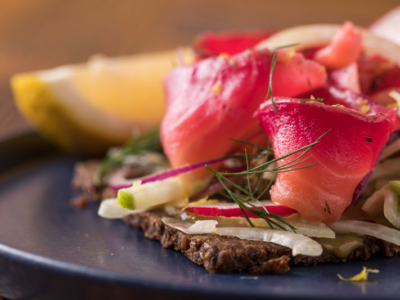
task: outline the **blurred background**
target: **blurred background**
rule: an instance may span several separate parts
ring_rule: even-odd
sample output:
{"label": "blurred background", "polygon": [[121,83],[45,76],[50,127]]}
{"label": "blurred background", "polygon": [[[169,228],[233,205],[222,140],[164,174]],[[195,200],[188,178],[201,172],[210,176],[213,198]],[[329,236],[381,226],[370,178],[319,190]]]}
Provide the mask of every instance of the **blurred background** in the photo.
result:
{"label": "blurred background", "polygon": [[168,1],[156,0],[73,0],[0,0],[1,5],[0,14],[0,141],[32,130],[20,115],[15,107],[9,83],[10,76],[17,73],[50,68],[65,64],[84,62],[92,55],[98,53],[114,56],[169,49],[179,46],[189,45],[197,34],[203,31],[246,30],[268,28],[279,28],[302,24],[319,23],[341,23],[349,19],[356,24],[366,26],[384,13],[400,4],[400,0],[337,0],[333,1],[309,0],[250,0],[244,1],[222,0],[172,0]]}

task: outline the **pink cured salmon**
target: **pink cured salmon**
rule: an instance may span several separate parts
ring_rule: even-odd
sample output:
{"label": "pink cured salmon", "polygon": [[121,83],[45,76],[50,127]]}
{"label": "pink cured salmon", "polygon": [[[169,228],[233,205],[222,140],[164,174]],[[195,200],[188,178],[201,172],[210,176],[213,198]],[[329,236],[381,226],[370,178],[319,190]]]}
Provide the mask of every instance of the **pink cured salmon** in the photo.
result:
{"label": "pink cured salmon", "polygon": [[[303,158],[312,157],[296,167],[319,163],[312,167],[279,174],[276,182],[271,191],[272,202],[295,209],[307,220],[325,222],[333,222],[339,219],[346,208],[351,204],[354,190],[365,175],[369,173],[374,166],[377,157],[392,131],[398,127],[399,120],[396,114],[396,109],[389,110],[387,115],[379,114],[371,117],[347,108],[330,106],[315,101],[303,102],[298,99],[281,98],[274,101],[279,114],[275,114],[271,101],[263,103],[258,110],[257,115],[266,131],[271,138],[275,156],[279,157],[312,143],[325,132],[330,131]],[[299,153],[280,161],[278,165],[282,165],[297,157]]]}
{"label": "pink cured salmon", "polygon": [[343,68],[332,71],[329,77],[332,84],[338,87],[343,89],[347,89],[354,93],[361,94],[361,90],[359,80],[358,68],[357,63],[353,62],[353,63]]}
{"label": "pink cured salmon", "polygon": [[[161,125],[161,136],[164,150],[173,167],[177,167],[223,156],[229,153],[236,143],[226,137],[231,137],[243,140],[261,133],[267,138],[258,120],[252,116],[267,94],[272,57],[272,53],[267,50],[249,51],[229,57],[215,57],[202,60],[193,65],[177,67],[168,74],[164,82],[166,98],[166,113]],[[324,67],[313,61],[304,59],[303,55],[299,53],[289,54],[283,51],[278,54],[279,58],[273,72],[273,91],[275,96],[294,96],[319,87],[326,81],[326,73]]]}
{"label": "pink cured salmon", "polygon": [[225,54],[232,55],[240,53],[248,49],[252,48],[257,44],[271,35],[277,31],[275,30],[265,30],[261,31],[232,32],[224,32],[220,33],[208,32],[203,33],[197,36],[193,44],[193,47],[197,54],[198,59],[200,59],[212,56],[217,56],[221,54]]}
{"label": "pink cured salmon", "polygon": [[329,45],[317,51],[314,56],[314,59],[324,65],[330,68],[336,69],[337,68],[342,68],[356,61],[360,55],[363,49],[361,33],[356,31],[355,27],[351,22],[347,21],[333,38]]}

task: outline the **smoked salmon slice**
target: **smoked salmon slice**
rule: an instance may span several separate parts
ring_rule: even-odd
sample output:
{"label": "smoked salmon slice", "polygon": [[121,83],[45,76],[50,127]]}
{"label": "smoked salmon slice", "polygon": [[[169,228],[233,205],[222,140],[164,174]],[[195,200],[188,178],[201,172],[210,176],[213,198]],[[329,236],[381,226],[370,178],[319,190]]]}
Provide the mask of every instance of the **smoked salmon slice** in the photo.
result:
{"label": "smoked salmon slice", "polygon": [[[390,109],[387,114],[380,114],[369,116],[348,108],[331,106],[315,101],[308,101],[286,98],[275,99],[275,104],[278,114],[274,111],[271,100],[262,104],[256,114],[270,138],[276,158],[282,156],[314,142],[323,134],[329,131],[303,158],[312,154],[311,158],[295,167],[306,166],[312,164],[319,163],[311,167],[279,174],[276,182],[271,191],[271,198],[273,202],[295,209],[307,220],[323,222],[333,222],[339,219],[346,208],[351,204],[354,190],[365,175],[371,171],[382,148],[388,140],[390,134],[398,127],[399,119],[396,114],[396,109]],[[279,161],[278,165],[282,165],[297,157],[299,153]]]}
{"label": "smoked salmon slice", "polygon": [[356,61],[359,57],[363,49],[361,33],[357,31],[353,24],[351,22],[347,21],[336,34],[329,45],[317,51],[314,56],[315,60],[328,67],[333,69],[342,68]]}
{"label": "smoked salmon slice", "polygon": [[209,32],[205,32],[197,36],[192,46],[197,55],[198,59],[225,54],[232,55],[237,54],[254,47],[258,43],[272,35],[277,30],[263,30],[261,31],[231,32],[223,32],[219,33]]}
{"label": "smoked salmon slice", "polygon": [[[167,76],[164,82],[166,98],[166,113],[161,125],[161,137],[164,150],[173,167],[200,162],[209,159],[224,156],[232,150],[235,143],[226,137],[245,140],[258,134],[263,134],[267,141],[267,137],[258,120],[252,117],[254,113],[263,101],[267,93],[273,55],[269,50],[258,50],[245,52],[229,57],[214,57],[202,60],[192,65],[180,66],[172,70]],[[304,58],[303,54],[280,50],[278,54],[278,59],[274,68],[272,84],[274,96],[294,96],[318,88],[326,81],[326,76],[325,68],[318,63]]]}

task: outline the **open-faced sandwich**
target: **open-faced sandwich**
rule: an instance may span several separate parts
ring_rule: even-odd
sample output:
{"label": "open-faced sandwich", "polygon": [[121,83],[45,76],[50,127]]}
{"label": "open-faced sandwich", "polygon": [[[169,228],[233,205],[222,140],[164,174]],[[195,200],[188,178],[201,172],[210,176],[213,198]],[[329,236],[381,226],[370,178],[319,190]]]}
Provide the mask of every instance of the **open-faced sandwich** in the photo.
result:
{"label": "open-faced sandwich", "polygon": [[400,181],[400,138],[398,108],[400,100],[400,45],[379,36],[382,30],[382,20],[369,29],[355,27],[350,21],[340,25],[312,25],[295,27],[275,32],[262,32],[214,34],[208,33],[199,36],[193,46],[197,54],[196,61],[191,64],[180,63],[164,79],[166,110],[160,129],[145,133],[118,149],[113,149],[102,163],[93,161],[77,164],[73,184],[87,194],[101,201],[99,215],[106,218],[123,219],[126,224],[141,229],[148,238],[160,240],[163,247],[181,251],[190,259],[213,273],[229,273],[246,269],[255,274],[283,274],[293,265],[314,265],[318,263],[335,263],[358,259],[367,260],[374,252],[396,257],[400,252]]}

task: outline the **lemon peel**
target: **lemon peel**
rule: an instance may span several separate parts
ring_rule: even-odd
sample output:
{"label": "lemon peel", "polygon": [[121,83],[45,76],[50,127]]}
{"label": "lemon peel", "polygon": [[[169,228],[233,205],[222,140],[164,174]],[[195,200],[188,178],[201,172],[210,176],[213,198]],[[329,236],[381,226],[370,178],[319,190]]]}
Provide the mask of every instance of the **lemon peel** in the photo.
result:
{"label": "lemon peel", "polygon": [[338,274],[336,275],[338,276],[340,280],[346,281],[357,282],[364,281],[368,280],[368,273],[379,273],[379,270],[375,269],[366,269],[368,268],[364,266],[362,271],[358,274],[350,278],[345,278]]}

